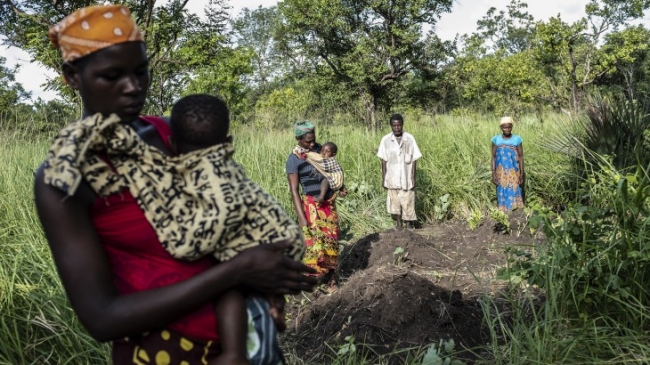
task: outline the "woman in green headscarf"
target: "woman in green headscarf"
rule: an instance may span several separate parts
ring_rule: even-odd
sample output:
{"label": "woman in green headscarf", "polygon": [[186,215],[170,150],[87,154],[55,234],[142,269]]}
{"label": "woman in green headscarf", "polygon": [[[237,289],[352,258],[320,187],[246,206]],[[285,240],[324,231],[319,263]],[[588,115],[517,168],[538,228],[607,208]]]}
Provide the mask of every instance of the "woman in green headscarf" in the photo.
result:
{"label": "woman in green headscarf", "polygon": [[[338,264],[338,249],[339,227],[335,201],[337,194],[330,190],[324,201],[319,203],[316,199],[320,193],[321,182],[325,177],[319,173],[310,163],[291,152],[286,163],[286,170],[293,203],[300,224],[305,236],[306,252],[303,260],[305,264],[317,270],[319,276],[328,286],[328,290],[332,291],[337,288],[336,271]],[[307,150],[319,152],[321,146],[316,141],[314,124],[308,121],[303,121],[294,124],[294,135],[298,146]]]}

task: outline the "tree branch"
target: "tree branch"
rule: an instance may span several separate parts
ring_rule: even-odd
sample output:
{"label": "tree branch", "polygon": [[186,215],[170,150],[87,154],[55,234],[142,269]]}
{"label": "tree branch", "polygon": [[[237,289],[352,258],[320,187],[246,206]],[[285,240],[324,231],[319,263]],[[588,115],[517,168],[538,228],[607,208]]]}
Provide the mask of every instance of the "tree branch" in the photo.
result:
{"label": "tree branch", "polygon": [[9,6],[15,14],[19,17],[28,17],[35,21],[37,23],[46,27],[50,26],[49,22],[41,17],[39,17],[35,15],[29,14],[24,11],[20,9],[10,0],[2,0],[2,4],[3,3]]}

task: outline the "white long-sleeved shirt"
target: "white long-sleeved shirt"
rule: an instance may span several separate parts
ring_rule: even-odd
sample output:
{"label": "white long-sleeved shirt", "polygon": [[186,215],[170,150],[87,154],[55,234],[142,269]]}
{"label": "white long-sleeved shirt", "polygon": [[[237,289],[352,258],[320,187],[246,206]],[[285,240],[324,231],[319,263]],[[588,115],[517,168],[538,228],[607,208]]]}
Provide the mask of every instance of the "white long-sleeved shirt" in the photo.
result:
{"label": "white long-sleeved shirt", "polygon": [[414,182],[412,178],[414,166],[413,162],[422,157],[421,153],[413,136],[407,132],[403,132],[400,143],[392,132],[382,138],[377,154],[379,158],[386,162],[386,173],[383,186],[389,189],[410,190],[414,188]]}

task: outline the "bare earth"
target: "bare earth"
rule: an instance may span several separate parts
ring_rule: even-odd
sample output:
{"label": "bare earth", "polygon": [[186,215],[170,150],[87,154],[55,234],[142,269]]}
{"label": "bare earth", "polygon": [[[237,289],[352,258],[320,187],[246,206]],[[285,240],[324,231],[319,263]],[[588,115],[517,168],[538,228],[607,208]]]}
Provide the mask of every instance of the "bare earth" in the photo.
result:
{"label": "bare earth", "polygon": [[[289,316],[288,330],[282,337],[282,346],[288,352],[315,363],[328,363],[347,336],[353,335],[356,343],[378,354],[395,353],[395,349],[418,347],[453,338],[457,350],[474,349],[460,353],[459,357],[471,364],[480,353],[477,347],[489,343],[489,332],[483,320],[479,299],[485,295],[496,295],[505,285],[495,279],[497,268],[504,266],[506,259],[504,249],[508,246],[534,244],[536,240],[526,226],[525,215],[514,212],[510,219],[511,234],[504,234],[495,230],[495,222],[490,220],[474,230],[470,230],[466,221],[452,221],[415,230],[394,230],[371,234],[343,248],[340,260],[340,289],[332,294],[314,294],[292,297],[287,308]],[[407,354],[403,353],[392,356],[391,363],[403,363]]]}

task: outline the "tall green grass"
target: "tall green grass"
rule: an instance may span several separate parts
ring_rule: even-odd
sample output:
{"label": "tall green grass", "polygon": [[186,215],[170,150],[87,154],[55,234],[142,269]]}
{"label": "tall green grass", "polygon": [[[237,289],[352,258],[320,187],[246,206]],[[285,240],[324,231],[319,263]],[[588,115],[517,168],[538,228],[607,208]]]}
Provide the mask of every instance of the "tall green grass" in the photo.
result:
{"label": "tall green grass", "polygon": [[[495,188],[490,181],[491,137],[500,133],[498,121],[483,117],[423,116],[418,120],[410,121],[407,114],[404,129],[415,137],[423,156],[417,163],[417,211],[422,221],[434,221],[433,209],[442,195],[451,194],[451,211],[458,217],[466,218],[473,209],[487,211],[496,204]],[[385,212],[385,193],[381,186],[380,162],[376,156],[377,148],[382,137],[391,131],[387,121],[380,131],[370,131],[358,126],[334,126],[316,122],[317,126],[317,140],[322,143],[328,141],[335,142],[340,149],[337,156],[345,171],[346,185],[356,187],[348,197],[339,200],[344,224],[349,224],[355,232],[387,227],[387,216]],[[514,132],[523,136],[527,179],[527,198],[549,206],[566,205],[566,176],[562,174],[569,171],[568,157],[552,153],[540,146],[557,129],[557,125],[570,122],[557,116],[551,116],[548,123],[542,124],[533,119],[525,118],[515,126]],[[257,181],[291,211],[290,198],[284,167],[285,162],[295,142],[290,124],[283,130],[251,130],[242,125],[233,129],[236,151],[235,158],[245,166],[250,177]]]}
{"label": "tall green grass", "polygon": [[[79,323],[65,297],[33,207],[33,171],[44,158],[51,136],[41,135],[28,120],[0,122],[0,258],[0,364],[95,364],[108,363],[108,348],[93,341]],[[406,115],[405,130],[414,135],[424,156],[418,163],[417,211],[422,221],[436,220],[433,212],[440,196],[449,193],[452,200],[451,211],[457,217],[466,217],[471,211],[488,209],[495,204],[495,193],[490,181],[490,138],[499,132],[497,119],[479,117],[423,116],[414,121]],[[362,127],[349,125],[330,125],[317,120],[317,137],[320,142],[333,141],[339,146],[339,158],[346,172],[346,182],[352,193],[339,201],[340,213],[347,240],[371,231],[391,227],[391,221],[385,211],[385,191],[381,188],[380,165],[375,153],[380,140],[390,130],[387,122],[381,131],[369,131]],[[243,125],[233,126],[237,158],[246,168],[249,175],[282,203],[288,211],[293,212],[284,166],[286,159],[295,143],[290,124],[283,130],[262,130]],[[515,126],[515,132],[523,136],[526,161],[528,198],[548,206],[565,203],[562,173],[568,169],[566,158],[546,151],[539,146],[553,131],[555,125],[567,121],[552,116],[544,125],[526,117]]]}
{"label": "tall green grass", "polygon": [[34,209],[32,187],[34,170],[41,162],[47,150],[47,140],[35,137],[26,130],[12,132],[0,131],[0,149],[2,156],[0,169],[0,364],[89,364],[108,363],[107,349],[90,338],[82,328],[66,300]]}
{"label": "tall green grass", "polygon": [[561,292],[560,288],[568,283],[557,283],[544,292],[545,301],[540,301],[538,297],[531,294],[523,295],[519,292],[499,299],[485,296],[481,302],[486,320],[490,329],[493,340],[478,363],[499,365],[512,364],[520,365],[571,364],[589,365],[594,364],[647,364],[650,360],[649,334],[637,330],[628,328],[622,324],[605,317],[593,319],[567,318],[561,310],[566,293]]}

